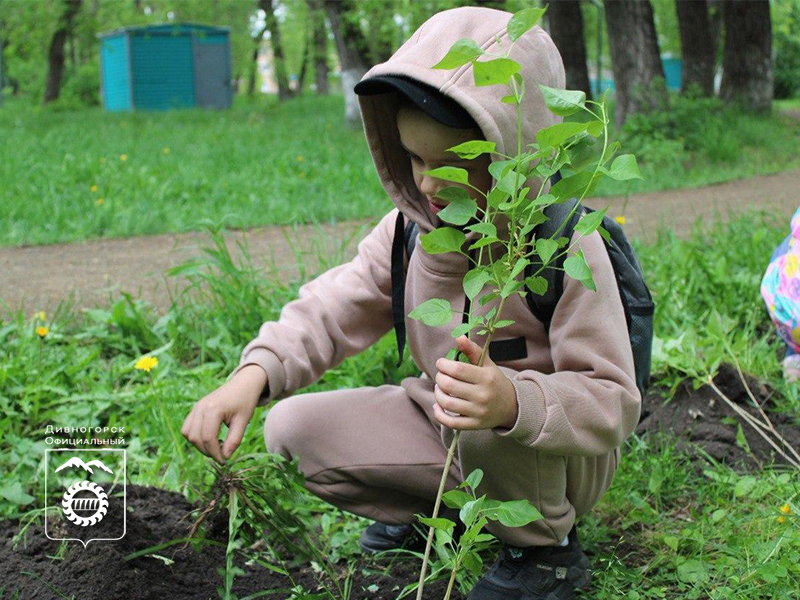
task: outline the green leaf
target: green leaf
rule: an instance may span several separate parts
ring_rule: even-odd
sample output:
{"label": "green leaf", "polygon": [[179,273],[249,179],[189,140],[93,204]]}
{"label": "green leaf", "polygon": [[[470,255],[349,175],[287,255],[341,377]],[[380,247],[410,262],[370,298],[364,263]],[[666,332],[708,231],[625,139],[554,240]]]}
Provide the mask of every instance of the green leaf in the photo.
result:
{"label": "green leaf", "polygon": [[690,559],[677,566],[678,578],[682,581],[688,583],[701,583],[708,580],[708,574],[704,563],[696,559]]}
{"label": "green leaf", "polygon": [[589,122],[588,121],[586,131],[591,135],[596,138],[603,134],[604,127],[603,122],[598,120],[593,121]]}
{"label": "green leaf", "polygon": [[487,281],[491,278],[489,273],[484,268],[473,268],[465,274],[463,281],[463,288],[468,298],[472,301],[483,288]]}
{"label": "green leaf", "polygon": [[506,58],[499,58],[487,61],[477,61],[473,62],[473,69],[474,81],[476,86],[483,86],[503,84],[507,84],[512,76],[520,70],[520,65],[516,61]]}
{"label": "green leaf", "polygon": [[561,123],[541,129],[537,132],[537,139],[542,149],[550,147],[556,147],[566,140],[581,132],[585,131],[590,123],[567,122]]}
{"label": "green leaf", "polygon": [[453,489],[443,494],[442,501],[450,508],[460,508],[468,502],[474,499],[470,494],[458,489]]}
{"label": "green leaf", "polygon": [[607,174],[614,179],[623,181],[633,179],[644,179],[640,171],[634,155],[632,154],[621,155],[614,159],[610,169]]}
{"label": "green leaf", "polygon": [[439,254],[449,252],[459,252],[466,239],[465,234],[461,231],[448,227],[440,227],[420,236],[421,243],[425,251],[431,254]]}
{"label": "green leaf", "polygon": [[495,329],[497,329],[509,326],[515,323],[515,321],[511,320],[500,320],[495,323]]}
{"label": "green leaf", "polygon": [[494,161],[489,165],[488,170],[494,179],[499,181],[510,169],[516,166],[516,160],[497,160],[499,161]]}
{"label": "green leaf", "polygon": [[476,326],[479,324],[477,323],[462,323],[453,329],[451,335],[454,339],[467,334]]}
{"label": "green leaf", "polygon": [[459,199],[470,199],[471,197],[465,188],[457,186],[447,186],[438,191],[433,197],[449,201],[453,201]]}
{"label": "green leaf", "polygon": [[509,95],[501,97],[501,102],[509,104],[517,104],[518,102],[516,97],[513,93]]}
{"label": "green leaf", "polygon": [[535,25],[540,20],[546,9],[534,8],[529,8],[517,12],[510,18],[507,27],[509,38],[512,42],[516,40]]}
{"label": "green leaf", "polygon": [[592,273],[585,260],[583,253],[580,251],[568,257],[564,262],[564,268],[566,273],[571,277],[580,281],[589,289],[596,292],[596,287],[593,280]]}
{"label": "green leaf", "polygon": [[600,226],[608,208],[607,206],[604,210],[599,210],[584,214],[576,225],[574,230],[584,235],[588,235],[594,232]]}
{"label": "green leaf", "polygon": [[526,182],[525,176],[511,169],[505,176],[501,178],[496,187],[507,194],[512,195]]}
{"label": "green leaf", "polygon": [[499,520],[500,523],[508,527],[521,527],[544,517],[528,500],[505,501],[497,508],[492,511],[495,514],[485,513],[489,519]]}
{"label": "green leaf", "polygon": [[462,168],[446,166],[423,172],[423,174],[439,179],[457,183],[468,184],[468,171]]}
{"label": "green leaf", "polygon": [[586,97],[585,92],[574,90],[564,90],[550,87],[538,84],[544,98],[545,103],[552,112],[559,116],[568,116],[584,108]]}
{"label": "green leaf", "polygon": [[470,198],[466,199],[462,198],[457,198],[449,203],[446,207],[439,212],[437,216],[446,222],[457,225],[464,225],[474,218],[477,212],[477,205],[474,199]]}
{"label": "green leaf", "polygon": [[558,245],[555,240],[546,238],[541,238],[536,241],[536,253],[541,259],[543,263],[547,263],[558,249]]}
{"label": "green leaf", "polygon": [[483,55],[483,51],[474,40],[467,38],[461,38],[453,44],[445,56],[436,64],[431,68],[440,69],[454,69],[474,60]]}
{"label": "green leaf", "polygon": [[[467,477],[464,483],[468,486],[474,491],[476,491],[476,489],[482,480],[483,478],[483,470],[476,467]],[[487,315],[487,318],[490,319],[491,317]]]}
{"label": "green leaf", "polygon": [[428,517],[418,516],[419,521],[424,524],[433,527],[437,529],[449,530],[455,528],[455,522],[451,520],[444,518],[434,518]]}
{"label": "green leaf", "polygon": [[479,305],[484,306],[499,296],[499,292],[494,291],[488,294],[483,295],[479,300]]}
{"label": "green leaf", "polygon": [[548,286],[547,281],[544,277],[540,276],[536,276],[534,277],[529,277],[525,279],[525,284],[534,294],[541,295],[545,294]]}
{"label": "green leaf", "polygon": [[500,294],[502,298],[506,298],[524,286],[524,282],[511,279],[506,282],[506,283],[503,287]]}
{"label": "green leaf", "polygon": [[456,348],[453,348],[449,349],[445,356],[446,359],[451,360],[455,360],[456,356],[458,353],[458,349]]}
{"label": "green leaf", "polygon": [[453,312],[449,300],[434,298],[426,301],[419,305],[409,313],[409,317],[421,321],[428,326],[437,327],[445,325],[451,322],[453,317]]}
{"label": "green leaf", "polygon": [[28,494],[22,489],[22,484],[18,481],[11,482],[6,482],[0,489],[0,496],[4,498],[11,503],[19,505],[26,505],[35,501],[34,497]]}
{"label": "green leaf", "polygon": [[579,197],[584,189],[585,189],[592,179],[592,173],[588,171],[583,171],[567,177],[563,178],[550,188],[550,193],[559,199],[566,199],[574,197]]}
{"label": "green leaf", "polygon": [[490,236],[487,236],[477,241],[468,248],[471,249],[475,249],[490,245],[490,244],[500,242],[499,238]]}
{"label": "green leaf", "polygon": [[469,159],[473,159],[485,153],[493,153],[496,147],[495,142],[480,140],[475,140],[473,141],[468,141],[448,149],[448,151],[456,153],[460,158]]}
{"label": "green leaf", "polygon": [[509,277],[514,278],[522,272],[529,263],[529,260],[525,258],[519,258],[514,266],[511,271]]}
{"label": "green leaf", "polygon": [[506,200],[509,196],[509,194],[503,191],[498,187],[496,187],[491,190],[487,196],[487,205],[492,208],[496,208]]}
{"label": "green leaf", "polygon": [[757,481],[754,477],[750,476],[746,476],[739,479],[734,488],[734,493],[737,498],[745,497],[752,491],[755,486]]}
{"label": "green leaf", "polygon": [[[462,563],[465,569],[475,576],[480,576],[483,570],[483,562],[479,554],[474,551],[469,551],[464,557]],[[489,536],[490,539],[493,539],[493,536]],[[477,542],[477,535],[476,540]]]}
{"label": "green leaf", "polygon": [[472,231],[491,236],[496,237],[497,235],[496,227],[493,223],[483,222],[478,222],[480,223],[473,224],[466,227],[467,231]]}

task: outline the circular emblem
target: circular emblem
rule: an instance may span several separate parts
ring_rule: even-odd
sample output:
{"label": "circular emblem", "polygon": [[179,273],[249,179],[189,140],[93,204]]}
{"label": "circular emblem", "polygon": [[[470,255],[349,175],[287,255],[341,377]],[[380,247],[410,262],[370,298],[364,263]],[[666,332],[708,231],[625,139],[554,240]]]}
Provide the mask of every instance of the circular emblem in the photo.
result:
{"label": "circular emblem", "polygon": [[[81,481],[70,486],[63,496],[62,503],[63,510],[67,518],[74,523],[83,526],[95,525],[105,516],[108,506],[108,497],[104,490],[96,483],[87,481]],[[79,492],[86,492],[80,496],[76,497]]]}

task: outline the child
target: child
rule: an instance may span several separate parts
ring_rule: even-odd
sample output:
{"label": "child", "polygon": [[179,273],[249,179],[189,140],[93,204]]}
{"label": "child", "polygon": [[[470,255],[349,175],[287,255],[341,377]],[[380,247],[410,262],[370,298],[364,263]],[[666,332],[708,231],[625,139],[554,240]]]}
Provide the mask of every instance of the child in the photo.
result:
{"label": "child", "polygon": [[787,382],[796,382],[800,377],[800,274],[799,270],[800,260],[800,207],[791,218],[791,232],[775,250],[761,284],[761,293],[766,303],[769,314],[786,346],[783,368],[784,377]]}
{"label": "child", "polygon": [[[529,499],[545,517],[522,528],[508,528],[492,521],[486,528],[504,543],[499,558],[470,593],[469,600],[569,597],[590,580],[589,562],[577,541],[575,520],[595,505],[610,486],[620,459],[620,446],[638,423],[641,401],[622,303],[608,254],[598,232],[579,242],[592,270],[597,292],[568,277],[548,331],[517,294],[507,300],[502,317],[516,322],[495,334],[504,352],[490,353],[482,367],[475,366],[486,336],[461,337],[455,342],[472,364],[444,359],[454,343],[450,333],[463,317],[457,313],[451,325],[435,328],[407,318],[409,353],[423,374],[392,385],[296,394],[346,358],[366,349],[393,328],[391,254],[395,233],[403,234],[400,214],[418,224],[421,235],[439,226],[436,192],[453,184],[422,174],[443,164],[467,168],[471,184],[486,193],[492,184],[487,155],[465,162],[445,149],[481,137],[495,142],[497,153],[517,154],[517,106],[501,102],[506,86],[475,86],[470,65],[454,70],[430,69],[458,39],[468,37],[493,54],[505,53],[510,43],[505,28],[512,13],[486,8],[464,7],[440,12],[424,23],[387,62],[372,67],[357,86],[366,137],[381,183],[395,206],[359,244],[356,258],[330,270],[300,288],[299,298],[284,306],[278,321],[264,323],[244,351],[230,381],[198,402],[184,423],[183,433],[203,452],[221,460],[235,450],[256,405],[281,400],[267,414],[264,432],[268,450],[298,459],[310,491],[340,508],[378,521],[363,532],[361,546],[368,551],[400,546],[419,513],[430,515],[454,428],[463,430],[447,484],[451,490],[477,467],[486,473],[476,492],[497,500]],[[526,91],[521,108],[522,149],[535,140],[539,129],[562,121],[546,108],[536,83],[564,89],[565,77],[561,58],[549,36],[538,25],[517,40],[509,56],[520,63]],[[405,305],[409,311],[431,297],[448,298],[455,310],[468,305],[461,282],[469,264],[460,253],[427,254],[418,243],[411,260],[406,259]],[[216,437],[222,420],[231,427],[221,453]],[[478,305],[487,288],[473,300],[473,311],[485,315],[495,302]],[[508,223],[496,222],[501,236]],[[482,196],[463,185],[480,203]],[[468,243],[478,234],[467,232]]]}

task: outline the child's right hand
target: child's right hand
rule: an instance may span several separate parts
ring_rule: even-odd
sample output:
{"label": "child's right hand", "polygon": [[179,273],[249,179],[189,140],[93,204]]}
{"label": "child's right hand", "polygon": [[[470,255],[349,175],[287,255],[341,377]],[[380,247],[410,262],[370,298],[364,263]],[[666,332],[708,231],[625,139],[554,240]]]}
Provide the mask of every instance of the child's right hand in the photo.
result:
{"label": "child's right hand", "polygon": [[[220,463],[229,458],[241,442],[246,427],[252,416],[261,393],[267,382],[267,375],[263,369],[257,365],[248,365],[242,369],[230,380],[198,401],[186,418],[180,432],[204,454],[212,457]],[[222,421],[229,426],[228,432],[221,451],[218,438]]]}

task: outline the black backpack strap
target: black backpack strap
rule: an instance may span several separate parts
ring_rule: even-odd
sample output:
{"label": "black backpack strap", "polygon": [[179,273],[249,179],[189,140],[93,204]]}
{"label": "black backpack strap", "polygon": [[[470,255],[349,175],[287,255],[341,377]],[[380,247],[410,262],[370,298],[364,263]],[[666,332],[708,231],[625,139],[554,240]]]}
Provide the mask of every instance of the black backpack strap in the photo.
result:
{"label": "black backpack strap", "polygon": [[[549,332],[549,327],[557,304],[563,293],[564,277],[563,264],[566,257],[562,255],[549,265],[541,274],[547,281],[547,290],[544,295],[536,295],[529,291],[525,296],[529,307],[534,316],[544,324],[545,330]],[[553,238],[558,230],[558,237],[565,237],[570,240],[574,232],[574,228],[581,213],[580,209],[574,212],[569,222],[562,226],[577,202],[575,198],[562,203],[552,204],[544,209],[544,213],[548,220],[537,226],[533,232],[536,239]],[[533,275],[536,263],[526,266],[525,278]],[[562,252],[561,247],[557,252]]]}
{"label": "black backpack strap", "polygon": [[391,265],[392,303],[393,324],[396,334],[399,358],[396,367],[400,366],[402,362],[406,337],[404,301],[405,289],[405,277],[403,255],[405,244],[405,238],[404,217],[402,212],[398,212],[392,246]]}

